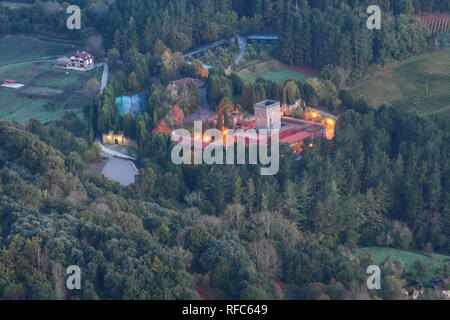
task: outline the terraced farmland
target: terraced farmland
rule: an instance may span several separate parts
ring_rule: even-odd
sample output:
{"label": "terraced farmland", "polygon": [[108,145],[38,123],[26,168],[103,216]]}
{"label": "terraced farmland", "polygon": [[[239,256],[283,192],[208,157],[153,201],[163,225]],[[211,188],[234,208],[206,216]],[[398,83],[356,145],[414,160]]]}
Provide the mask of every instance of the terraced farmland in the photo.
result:
{"label": "terraced farmland", "polygon": [[377,108],[386,101],[398,109],[413,111],[420,115],[438,117],[450,122],[450,53],[437,53],[403,65],[389,72],[384,73],[370,80],[359,87],[352,89],[355,97],[364,96],[371,107]]}
{"label": "terraced farmland", "polygon": [[440,14],[425,14],[414,16],[418,19],[424,22],[429,28],[432,33],[436,33],[445,32],[450,30],[450,14],[438,13]]}

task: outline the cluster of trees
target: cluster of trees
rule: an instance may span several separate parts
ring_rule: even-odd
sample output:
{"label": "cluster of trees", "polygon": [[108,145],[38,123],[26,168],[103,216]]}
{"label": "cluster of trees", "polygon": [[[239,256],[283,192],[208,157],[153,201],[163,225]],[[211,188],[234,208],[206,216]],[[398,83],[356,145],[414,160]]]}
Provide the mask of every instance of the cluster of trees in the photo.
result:
{"label": "cluster of trees", "polygon": [[[0,147],[0,223],[1,227],[0,242],[0,297],[8,299],[196,299],[199,295],[193,290],[194,280],[187,272],[181,255],[163,243],[169,212],[155,204],[132,201],[125,191],[105,180],[87,174],[85,164],[92,162],[91,152],[96,159],[99,151],[95,145],[88,146],[83,139],[76,138],[63,129],[43,126],[37,119],[31,121],[26,131],[9,122],[0,120],[0,131],[5,138]],[[83,271],[83,289],[70,292],[66,289],[65,272],[67,265],[79,265]]]}
{"label": "cluster of trees", "polygon": [[[237,0],[232,0],[232,9],[237,12],[239,17],[246,16],[251,17],[256,15],[260,15],[259,19],[265,24],[274,26],[281,30],[289,15],[293,12],[298,12],[310,9],[317,9],[324,11],[329,8],[340,8],[345,5],[354,8],[365,8],[374,3],[369,0],[363,0],[359,1],[349,0],[336,1],[332,0],[300,0],[296,1],[274,0],[256,0],[252,3],[244,2]],[[434,0],[430,1],[424,0],[381,0],[376,2],[381,8],[383,12],[390,12],[395,15],[437,11],[444,12],[449,11],[450,6],[447,0]]]}
{"label": "cluster of trees", "polygon": [[[235,58],[235,54],[239,51],[239,47],[235,40],[229,47],[217,47],[214,51],[208,50],[204,53],[201,59],[203,63],[213,66],[225,69],[230,66],[234,67]],[[237,37],[234,38],[237,39]]]}
{"label": "cluster of trees", "polygon": [[323,11],[316,9],[306,10],[290,16],[279,42],[278,51],[280,59],[292,65],[302,65],[313,66],[320,69],[328,65],[334,68],[341,68],[350,72],[338,72],[339,81],[344,83],[357,80],[368,71],[368,67],[373,64],[384,64],[391,61],[404,59],[411,55],[419,54],[428,50],[432,44],[429,31],[426,26],[408,15],[389,16],[384,13],[381,30],[368,30],[366,26],[366,20],[361,18],[361,8],[351,9],[343,6],[342,8],[329,8]]}
{"label": "cluster of trees", "polygon": [[[106,38],[106,45],[109,49],[117,38],[131,37],[130,41],[138,41],[143,50],[152,50],[156,39],[160,39],[174,51],[183,51],[193,46],[223,38],[230,38],[239,27],[243,34],[248,34],[266,29],[271,29],[280,32],[284,31],[290,17],[299,12],[304,12],[310,9],[318,9],[322,11],[331,8],[340,8],[344,5],[353,8],[366,8],[373,3],[367,0],[361,1],[347,0],[343,1],[325,0],[318,1],[308,0],[291,1],[281,0],[259,0],[249,3],[238,0],[184,0],[170,3],[162,0],[145,1],[141,0],[131,1],[122,0],[116,1],[101,0],[97,1],[85,0],[74,0],[70,4],[81,6],[83,16],[83,26],[81,34],[74,32],[67,33],[65,29],[67,1],[61,0],[48,2],[29,0],[19,1],[30,5],[12,9],[0,6],[1,32],[5,34],[20,32],[25,33],[39,33],[43,30],[53,33],[65,33],[67,37],[80,38],[92,32],[93,29],[99,30]],[[450,7],[447,0],[383,0],[378,2],[383,12],[389,12],[396,15],[438,11],[447,13]],[[126,31],[130,16],[135,18],[138,25],[143,27],[135,33]],[[123,43],[125,49],[127,44]]]}
{"label": "cluster of trees", "polygon": [[[61,5],[55,2],[48,2],[22,1],[25,5],[15,9],[9,8],[6,6],[0,6],[0,35],[4,35],[16,33],[33,33],[40,34],[44,30],[51,34],[60,33],[66,24],[66,19],[64,14],[60,11]],[[80,40],[80,34],[73,33],[69,37],[73,40]]]}
{"label": "cluster of trees", "polygon": [[[235,73],[231,73],[230,76],[226,76],[223,70],[219,69],[211,73],[206,82],[206,86],[208,91],[208,98],[211,105],[218,111],[223,104],[225,98],[233,103],[239,109],[253,114],[253,107],[255,103],[267,99],[273,99],[287,105],[293,105],[298,99],[302,99],[307,105],[328,107],[332,111],[336,112],[342,103],[338,96],[338,85],[336,79],[325,76],[321,79],[314,77],[308,78],[305,82],[290,80],[283,83],[276,82],[262,78],[259,78],[254,82],[244,80]],[[233,106],[232,110],[236,109]]]}

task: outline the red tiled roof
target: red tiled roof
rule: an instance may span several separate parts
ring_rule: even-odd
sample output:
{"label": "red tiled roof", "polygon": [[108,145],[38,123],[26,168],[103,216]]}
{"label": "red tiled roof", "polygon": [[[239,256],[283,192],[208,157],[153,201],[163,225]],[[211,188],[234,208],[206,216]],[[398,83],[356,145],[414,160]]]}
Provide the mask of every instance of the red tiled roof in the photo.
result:
{"label": "red tiled roof", "polygon": [[81,51],[83,52],[77,52],[75,55],[75,56],[84,60],[86,60],[92,58],[93,58],[93,56],[87,52],[85,51]]}
{"label": "red tiled roof", "polygon": [[288,129],[290,130],[285,130],[280,132],[279,137],[280,140],[297,133],[302,130],[300,129]]}
{"label": "red tiled roof", "polygon": [[279,140],[281,141],[279,142],[292,144],[300,142],[307,138],[309,138],[313,136],[313,134],[309,132],[302,131],[291,135],[289,135]]}
{"label": "red tiled roof", "polygon": [[16,83],[16,80],[6,79],[3,81],[6,83]]}
{"label": "red tiled roof", "polygon": [[299,119],[287,117],[281,117],[281,122],[282,124],[291,125],[308,124],[318,126],[324,126],[321,124],[316,122]]}

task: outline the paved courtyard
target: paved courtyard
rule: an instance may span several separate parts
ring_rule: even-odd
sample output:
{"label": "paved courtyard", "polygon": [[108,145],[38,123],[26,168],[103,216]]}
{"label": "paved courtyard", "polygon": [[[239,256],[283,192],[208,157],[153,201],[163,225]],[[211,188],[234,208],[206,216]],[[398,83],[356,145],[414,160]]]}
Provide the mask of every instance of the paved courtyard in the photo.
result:
{"label": "paved courtyard", "polygon": [[103,156],[108,158],[107,162],[102,171],[102,174],[109,179],[118,182],[122,185],[127,186],[133,184],[135,181],[135,177],[138,173],[133,163],[129,160],[117,158],[113,156],[102,153],[102,157]]}

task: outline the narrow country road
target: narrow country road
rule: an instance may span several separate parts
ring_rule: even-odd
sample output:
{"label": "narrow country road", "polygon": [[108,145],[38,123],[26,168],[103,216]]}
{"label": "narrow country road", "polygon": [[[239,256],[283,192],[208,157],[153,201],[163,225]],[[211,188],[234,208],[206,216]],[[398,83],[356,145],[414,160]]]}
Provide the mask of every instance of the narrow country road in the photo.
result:
{"label": "narrow country road", "polygon": [[235,64],[237,65],[243,57],[245,53],[247,44],[247,40],[246,38],[242,36],[238,36],[239,43],[239,47],[240,51],[237,57],[236,56]]}
{"label": "narrow country road", "polygon": [[103,152],[104,152],[115,157],[124,159],[128,160],[132,160],[135,161],[136,159],[134,158],[119,152],[115,151],[112,150],[106,147],[99,141],[97,141],[101,148]]}
{"label": "narrow country road", "polygon": [[102,75],[100,90],[100,94],[102,95],[105,88],[107,84],[109,72],[109,68],[108,67],[106,59],[104,64],[103,62],[104,67]]}

